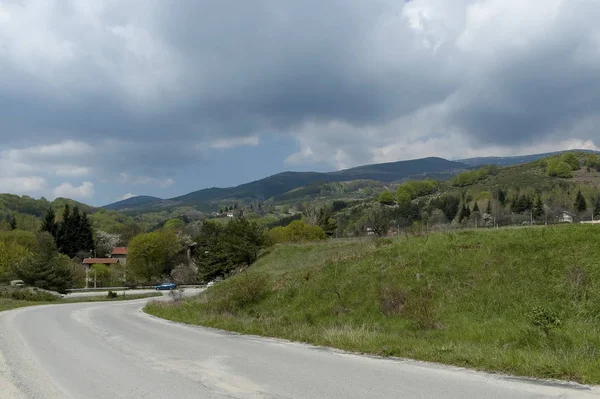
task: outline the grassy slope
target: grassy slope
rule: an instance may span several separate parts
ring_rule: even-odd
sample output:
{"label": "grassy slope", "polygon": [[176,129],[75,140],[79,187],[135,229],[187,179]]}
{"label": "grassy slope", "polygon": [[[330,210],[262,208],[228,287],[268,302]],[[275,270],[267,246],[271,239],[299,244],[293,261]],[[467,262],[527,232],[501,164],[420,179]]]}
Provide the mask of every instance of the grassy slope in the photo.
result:
{"label": "grassy slope", "polygon": [[[145,309],[152,314],[174,320],[254,334],[277,337],[386,356],[398,356],[529,376],[566,379],[589,383],[600,383],[600,248],[600,229],[596,226],[571,225],[558,227],[468,231],[377,242],[340,241],[315,244],[278,246],[245,273],[217,285],[198,298],[188,300],[181,305],[152,303]],[[533,322],[546,315],[558,317],[563,325],[547,334]],[[268,293],[260,295],[260,282],[268,275]],[[541,317],[533,318],[531,310],[542,307]]]}
{"label": "grassy slope", "polygon": [[17,300],[5,298],[0,298],[0,311],[10,310],[22,307],[52,304],[79,303],[84,302],[110,302],[127,300],[131,300],[162,296],[160,293],[148,293],[150,294],[126,295],[121,295],[115,298],[108,298],[107,296],[89,297],[80,297],[66,298],[54,301],[33,301]]}

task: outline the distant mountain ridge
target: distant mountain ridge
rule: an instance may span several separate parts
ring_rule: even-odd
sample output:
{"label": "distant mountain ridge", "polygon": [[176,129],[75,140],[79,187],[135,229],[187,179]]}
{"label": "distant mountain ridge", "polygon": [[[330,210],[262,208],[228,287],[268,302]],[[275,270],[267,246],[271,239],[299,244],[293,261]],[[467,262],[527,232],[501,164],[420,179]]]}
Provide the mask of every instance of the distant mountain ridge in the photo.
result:
{"label": "distant mountain ridge", "polygon": [[271,176],[234,187],[221,188],[215,187],[202,189],[180,196],[168,199],[164,199],[148,196],[138,196],[104,206],[108,210],[135,212],[159,211],[165,208],[179,206],[192,206],[206,210],[210,208],[209,203],[228,200],[266,200],[270,198],[278,198],[287,193],[305,186],[323,183],[345,182],[359,180],[370,180],[383,183],[389,183],[409,180],[430,178],[438,180],[447,180],[460,171],[471,169],[490,164],[501,166],[508,166],[531,162],[549,156],[566,152],[598,152],[590,150],[568,150],[546,153],[508,157],[479,157],[463,159],[452,161],[437,157],[432,157],[402,161],[365,165],[339,171],[329,172],[300,172],[286,171]]}
{"label": "distant mountain ridge", "polygon": [[197,206],[208,202],[229,199],[254,199],[265,200],[303,186],[317,182],[337,182],[357,180],[372,180],[389,183],[411,178],[439,177],[449,171],[455,171],[467,169],[468,165],[458,162],[435,157],[360,166],[340,171],[323,173],[317,172],[295,172],[287,171],[234,187],[224,188],[215,187],[203,189],[169,199],[161,199],[153,197],[135,197],[105,206],[102,208],[113,210],[146,210],[179,204]]}
{"label": "distant mountain ridge", "polygon": [[132,208],[137,206],[144,205],[150,203],[159,202],[163,200],[157,197],[149,196],[141,195],[143,196],[135,196],[101,207],[107,210],[116,210],[128,208]]}
{"label": "distant mountain ridge", "polygon": [[568,150],[520,156],[500,157],[477,157],[457,160],[456,162],[464,163],[472,167],[487,165],[492,164],[500,166],[508,166],[531,162],[533,162],[543,158],[568,152],[574,152],[593,153],[600,154],[600,152],[598,151],[582,149],[575,149],[573,150]]}

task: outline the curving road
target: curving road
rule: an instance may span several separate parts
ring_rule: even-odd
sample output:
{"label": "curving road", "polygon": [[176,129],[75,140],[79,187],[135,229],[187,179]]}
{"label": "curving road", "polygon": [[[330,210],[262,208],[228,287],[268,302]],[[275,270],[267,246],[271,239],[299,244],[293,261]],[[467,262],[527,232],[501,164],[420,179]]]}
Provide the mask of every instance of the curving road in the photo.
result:
{"label": "curving road", "polygon": [[82,303],[25,308],[0,313],[0,398],[90,398],[311,398],[589,398],[599,398],[600,392],[595,388],[527,381],[411,361],[396,361],[365,357],[276,340],[244,336],[167,322],[144,314],[141,310],[146,300],[108,303]]}

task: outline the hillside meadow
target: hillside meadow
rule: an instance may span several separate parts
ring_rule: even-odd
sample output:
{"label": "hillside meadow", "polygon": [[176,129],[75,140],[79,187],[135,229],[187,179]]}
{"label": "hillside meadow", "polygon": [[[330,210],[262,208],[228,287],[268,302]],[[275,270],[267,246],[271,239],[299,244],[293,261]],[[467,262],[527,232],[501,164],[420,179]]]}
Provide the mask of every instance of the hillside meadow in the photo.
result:
{"label": "hillside meadow", "polygon": [[251,334],[281,338],[383,356],[403,357],[526,376],[563,379],[595,384],[600,382],[600,226],[588,225],[472,230],[377,240],[332,240],[322,243],[276,245],[246,271],[214,286],[200,296],[177,303],[151,303],[145,308],[147,312],[167,319]]}

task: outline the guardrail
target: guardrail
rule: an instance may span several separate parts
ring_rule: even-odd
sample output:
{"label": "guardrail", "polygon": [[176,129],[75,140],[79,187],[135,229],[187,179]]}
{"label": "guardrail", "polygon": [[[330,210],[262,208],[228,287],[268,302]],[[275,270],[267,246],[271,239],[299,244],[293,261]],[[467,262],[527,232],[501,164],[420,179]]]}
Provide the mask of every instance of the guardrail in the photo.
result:
{"label": "guardrail", "polygon": [[[81,292],[116,291],[142,290],[147,289],[154,289],[155,285],[149,286],[124,287],[107,287],[85,288],[79,288],[69,289],[65,290],[69,293],[72,292]],[[178,285],[177,288],[202,288],[206,286],[205,284],[203,285],[195,284],[197,285]]]}

